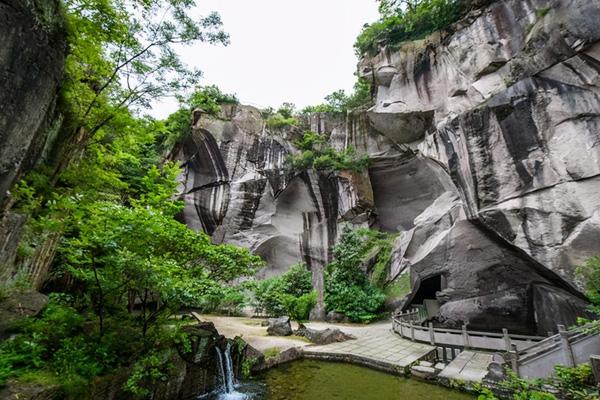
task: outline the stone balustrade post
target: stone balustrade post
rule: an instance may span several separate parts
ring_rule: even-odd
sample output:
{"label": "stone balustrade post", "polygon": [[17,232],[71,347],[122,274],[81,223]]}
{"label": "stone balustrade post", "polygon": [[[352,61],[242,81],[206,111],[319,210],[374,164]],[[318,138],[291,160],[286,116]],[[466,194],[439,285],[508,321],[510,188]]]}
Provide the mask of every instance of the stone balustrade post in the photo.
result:
{"label": "stone balustrade post", "polygon": [[558,325],[558,329],[561,340],[561,345],[563,353],[563,357],[565,361],[565,366],[570,367],[575,367],[575,362],[574,357],[571,346],[568,336],[568,331],[566,330],[564,325]]}
{"label": "stone balustrade post", "polygon": [[465,324],[463,324],[462,329],[462,338],[464,350],[470,348],[470,344],[469,337],[467,330],[467,325]]}
{"label": "stone balustrade post", "polygon": [[508,334],[508,330],[505,328],[503,328],[502,331],[505,344],[506,351],[509,352],[511,351],[511,339],[509,335]]}
{"label": "stone balustrade post", "polygon": [[430,340],[431,345],[435,345],[435,333],[433,328],[433,324],[431,322],[428,324],[429,328]]}

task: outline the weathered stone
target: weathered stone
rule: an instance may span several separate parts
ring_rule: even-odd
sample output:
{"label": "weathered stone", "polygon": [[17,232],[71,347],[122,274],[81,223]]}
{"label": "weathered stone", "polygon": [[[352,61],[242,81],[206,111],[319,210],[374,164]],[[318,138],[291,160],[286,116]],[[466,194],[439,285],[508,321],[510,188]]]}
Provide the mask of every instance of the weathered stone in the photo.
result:
{"label": "weathered stone", "polygon": [[13,290],[8,293],[6,298],[0,301],[0,339],[6,338],[8,332],[15,322],[24,317],[37,315],[47,304],[49,297],[34,290]]}
{"label": "weathered stone", "polygon": [[[178,147],[175,156],[187,168],[182,176],[182,197],[187,204],[182,218],[191,227],[209,232],[215,241],[246,246],[267,260],[267,267],[258,273],[259,279],[280,274],[299,261],[304,261],[312,272],[318,300],[310,318],[341,320],[341,316],[325,314],[323,295],[323,267],[329,260],[343,223],[397,233],[386,282],[391,283],[409,274],[413,283],[409,297],[391,299],[386,305],[410,307],[427,303],[434,323],[457,328],[467,323],[471,329],[497,330],[507,328],[512,332],[545,334],[559,323],[570,325],[578,315],[584,315],[585,301],[574,267],[600,251],[600,196],[600,125],[600,24],[600,9],[587,0],[500,0],[472,2],[475,9],[444,34],[438,32],[418,41],[402,43],[394,49],[382,45],[380,54],[360,60],[359,73],[374,81],[376,96],[373,108],[349,111],[346,121],[321,113],[304,118],[302,127],[268,130],[258,110],[243,105],[226,106],[218,118],[196,113],[192,138]],[[340,151],[352,145],[359,155],[368,155],[372,162],[367,173],[292,171],[285,164],[286,157],[299,151],[293,144],[304,129],[312,129],[328,137],[330,146]],[[376,251],[363,264],[367,273]],[[535,12],[547,6],[546,13]]]}
{"label": "weathered stone", "polygon": [[335,328],[336,329],[329,328],[322,330],[308,328],[301,324],[295,332],[296,335],[305,337],[312,342],[318,345],[323,345],[355,339],[354,335],[347,334],[339,329]]}
{"label": "weathered stone", "polygon": [[268,335],[275,336],[290,336],[293,332],[291,327],[290,318],[287,316],[281,316],[283,317],[269,319],[269,326],[267,327],[267,331]]}
{"label": "weathered stone", "polygon": [[0,5],[0,35],[3,39],[0,44],[0,210],[6,201],[7,192],[15,181],[34,166],[39,160],[44,149],[50,147],[49,127],[53,117],[59,88],[61,83],[66,52],[65,34],[59,9],[59,1],[52,0],[44,1],[43,14],[36,7],[33,1],[13,0],[1,0]]}

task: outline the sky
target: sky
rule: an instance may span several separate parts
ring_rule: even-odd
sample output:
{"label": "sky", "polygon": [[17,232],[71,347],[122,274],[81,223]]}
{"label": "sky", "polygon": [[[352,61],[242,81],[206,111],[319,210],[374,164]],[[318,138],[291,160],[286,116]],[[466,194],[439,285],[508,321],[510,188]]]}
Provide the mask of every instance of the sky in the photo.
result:
{"label": "sky", "polygon": [[[193,14],[204,15],[216,10],[221,16],[225,31],[230,34],[231,44],[226,47],[200,43],[180,49],[179,53],[184,63],[201,69],[203,73],[202,85],[217,84],[225,93],[235,93],[242,103],[262,107],[276,107],[285,102],[293,102],[298,108],[321,103],[326,95],[338,89],[351,90],[354,83],[357,59],[354,53],[353,44],[363,25],[378,19],[376,0],[198,0],[198,6]],[[164,118],[177,109],[176,100],[168,99],[153,105],[152,115],[158,118]]]}

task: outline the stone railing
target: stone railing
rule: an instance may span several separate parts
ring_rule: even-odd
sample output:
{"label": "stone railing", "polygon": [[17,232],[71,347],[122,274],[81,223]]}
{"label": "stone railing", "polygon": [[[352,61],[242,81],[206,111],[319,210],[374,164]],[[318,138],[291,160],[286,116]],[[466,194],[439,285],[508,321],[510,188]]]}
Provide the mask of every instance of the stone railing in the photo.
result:
{"label": "stone railing", "polygon": [[430,344],[442,348],[442,357],[444,361],[454,358],[456,354],[465,349],[477,349],[491,351],[500,351],[504,352],[517,351],[531,346],[536,343],[545,339],[545,337],[509,334],[507,330],[503,329],[502,333],[475,331],[469,331],[464,324],[461,330],[455,329],[434,328],[431,322],[426,327],[415,322],[420,321],[419,310],[411,310],[393,317],[392,330],[402,337],[411,340]]}
{"label": "stone railing", "polygon": [[559,333],[548,337],[543,340],[524,348],[517,350],[513,349],[509,352],[511,368],[521,377],[530,378],[544,378],[550,376],[554,373],[554,365],[562,365],[572,367],[589,361],[590,355],[595,354],[600,354],[600,334],[589,331],[589,327],[583,326],[570,330],[566,330],[564,326],[558,325]]}

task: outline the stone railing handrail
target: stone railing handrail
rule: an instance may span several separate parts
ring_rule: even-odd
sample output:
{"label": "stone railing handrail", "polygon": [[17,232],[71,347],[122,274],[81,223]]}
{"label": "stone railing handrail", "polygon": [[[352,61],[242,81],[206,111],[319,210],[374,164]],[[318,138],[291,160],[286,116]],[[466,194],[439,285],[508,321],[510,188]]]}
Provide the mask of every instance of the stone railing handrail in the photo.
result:
{"label": "stone railing handrail", "polygon": [[441,347],[452,347],[480,349],[502,351],[512,351],[514,348],[521,349],[531,346],[532,342],[538,342],[546,338],[543,337],[526,335],[510,334],[504,328],[502,333],[493,332],[473,331],[467,330],[465,324],[461,330],[456,329],[434,328],[431,323],[427,326],[415,325],[413,321],[415,310],[393,317],[393,331],[401,336],[410,340],[422,342]]}
{"label": "stone railing handrail", "polygon": [[596,333],[588,331],[589,326],[583,326],[568,330],[562,325],[558,325],[559,333],[551,336],[537,343],[519,350],[514,349],[509,352],[511,367],[519,376],[530,378],[539,378],[549,376],[553,373],[553,365],[560,364],[572,367],[588,361],[589,356],[600,350],[600,336]]}

